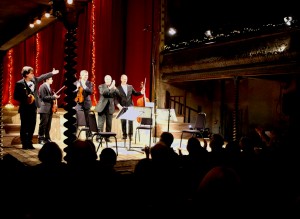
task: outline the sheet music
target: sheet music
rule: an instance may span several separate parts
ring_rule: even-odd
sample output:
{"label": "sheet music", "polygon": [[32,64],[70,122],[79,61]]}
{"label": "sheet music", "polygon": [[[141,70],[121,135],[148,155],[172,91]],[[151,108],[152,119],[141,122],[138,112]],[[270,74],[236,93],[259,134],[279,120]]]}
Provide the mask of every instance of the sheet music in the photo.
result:
{"label": "sheet music", "polygon": [[134,107],[127,107],[127,109],[123,114],[116,118],[129,120],[133,121],[142,114],[144,113],[142,112],[137,110],[136,111]]}

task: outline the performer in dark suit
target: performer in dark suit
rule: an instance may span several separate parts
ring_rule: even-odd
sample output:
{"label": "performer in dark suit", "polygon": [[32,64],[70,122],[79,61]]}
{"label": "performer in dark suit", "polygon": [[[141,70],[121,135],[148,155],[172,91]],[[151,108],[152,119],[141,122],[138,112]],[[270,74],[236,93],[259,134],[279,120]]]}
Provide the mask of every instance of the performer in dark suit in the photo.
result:
{"label": "performer in dark suit", "polygon": [[[115,103],[120,110],[124,107],[129,107],[134,105],[132,98],[132,95],[137,96],[144,94],[144,88],[140,91],[136,91],[133,87],[132,85],[127,84],[128,79],[127,75],[123,74],[122,76],[121,74],[121,86],[120,84],[117,88],[119,91],[118,99],[117,97]],[[127,139],[127,120],[123,119],[121,119],[122,131],[123,135],[123,139]],[[133,132],[133,121],[129,120],[128,121],[129,128],[128,130],[128,134],[130,139],[131,139]]]}
{"label": "performer in dark suit", "polygon": [[[115,110],[115,98],[119,95],[119,91],[116,87],[115,84],[115,80],[112,80],[112,78],[109,74],[104,77],[105,83],[100,85],[99,86],[100,99],[95,107],[95,111],[98,112],[98,127],[100,131],[103,131],[104,123],[106,123],[106,132],[111,132],[113,114]],[[110,139],[106,139],[107,142]]]}
{"label": "performer in dark suit", "polygon": [[[88,126],[89,122],[88,123],[89,116],[89,112],[92,106],[91,96],[93,92],[93,83],[87,79],[89,75],[87,70],[81,70],[80,72],[80,76],[79,80],[76,81],[75,84],[77,88],[77,89],[74,91],[78,93],[79,91],[81,96],[82,94],[82,98],[76,98],[77,104],[75,107],[76,110],[83,110],[85,115],[86,122],[86,126]],[[87,136],[85,137],[88,137],[92,134],[87,132],[86,131]]]}
{"label": "performer in dark suit", "polygon": [[53,78],[51,77],[46,79],[44,83],[40,86],[39,91],[39,95],[41,102],[40,107],[38,111],[40,115],[40,121],[38,135],[38,140],[39,144],[43,144],[47,142],[51,142],[50,133],[51,125],[52,121],[53,109],[54,101],[58,99],[61,95],[54,94],[52,95],[51,89],[51,85],[53,82]]}
{"label": "performer in dark suit", "polygon": [[19,101],[19,107],[18,111],[20,114],[21,125],[20,132],[20,136],[23,149],[34,149],[32,139],[36,124],[37,108],[40,108],[40,103],[37,88],[38,83],[60,72],[57,70],[53,69],[52,72],[40,75],[39,77],[35,77],[33,72],[34,72],[33,68],[29,66],[24,66],[21,73],[23,78],[16,82],[14,90],[14,99]]}

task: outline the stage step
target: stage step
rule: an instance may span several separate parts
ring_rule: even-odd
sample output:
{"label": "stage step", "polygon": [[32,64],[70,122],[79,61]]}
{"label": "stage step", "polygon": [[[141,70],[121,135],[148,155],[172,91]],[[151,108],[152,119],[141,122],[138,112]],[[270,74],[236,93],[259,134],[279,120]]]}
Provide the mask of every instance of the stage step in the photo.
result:
{"label": "stage step", "polygon": [[[190,123],[176,122],[173,122],[169,123],[169,126],[168,123],[161,123],[157,124],[157,130],[156,137],[158,137],[160,136],[162,132],[168,131],[172,133],[175,139],[180,139],[181,137],[182,130],[186,129],[190,129],[189,128]],[[182,137],[185,139],[186,139],[191,136],[186,135]]]}
{"label": "stage step", "polygon": [[20,130],[21,124],[18,124],[10,123],[8,124],[4,124],[5,135],[8,136],[19,136],[20,134]]}

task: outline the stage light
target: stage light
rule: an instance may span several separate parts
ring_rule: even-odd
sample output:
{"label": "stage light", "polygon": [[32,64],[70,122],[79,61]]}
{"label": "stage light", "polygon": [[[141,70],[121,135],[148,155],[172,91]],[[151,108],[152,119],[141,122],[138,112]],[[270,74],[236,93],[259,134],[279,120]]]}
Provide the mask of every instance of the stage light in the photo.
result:
{"label": "stage light", "polygon": [[50,13],[48,12],[47,12],[44,14],[46,18],[49,18],[50,17]]}
{"label": "stage light", "polygon": [[210,30],[206,30],[208,31],[205,31],[204,35],[205,33],[205,35],[208,39],[212,39],[213,38],[212,33],[212,31]]}
{"label": "stage light", "polygon": [[169,27],[168,33],[170,36],[174,36],[177,32],[176,29],[171,27],[170,29]]}
{"label": "stage light", "polygon": [[35,22],[37,25],[41,24],[41,17],[38,17]]}
{"label": "stage light", "polygon": [[287,26],[291,26],[291,25],[293,18],[290,16],[286,17],[284,17],[284,21]]}

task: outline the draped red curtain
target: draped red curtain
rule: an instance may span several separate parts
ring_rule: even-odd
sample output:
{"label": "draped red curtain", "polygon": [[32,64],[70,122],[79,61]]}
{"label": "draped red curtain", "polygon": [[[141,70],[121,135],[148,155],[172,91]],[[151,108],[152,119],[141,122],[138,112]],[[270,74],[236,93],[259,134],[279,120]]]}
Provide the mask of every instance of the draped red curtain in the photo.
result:
{"label": "draped red curtain", "polygon": [[[104,82],[104,76],[109,73],[118,85],[119,84],[121,74],[128,74],[129,82],[138,90],[140,89],[140,82],[147,78],[146,93],[150,92],[151,60],[151,43],[152,37],[150,31],[143,31],[147,25],[152,25],[152,0],[93,0],[88,5],[83,14],[80,14],[77,31],[77,64],[75,67],[77,71],[77,77],[80,70],[85,69],[89,71],[89,79],[94,82],[95,88],[93,98],[92,96],[94,106],[99,98],[99,93],[98,86]],[[65,79],[64,74],[64,46],[66,30],[61,21],[56,21],[28,39],[9,50],[4,58],[3,63],[4,69],[3,105],[10,103],[15,105],[19,104],[12,98],[15,82],[21,79],[21,70],[24,65],[29,65],[33,67],[37,76],[50,71],[54,68],[59,69],[61,72],[53,77],[54,81],[52,88],[56,91],[62,87]],[[59,98],[58,105],[63,104],[63,98]]]}

